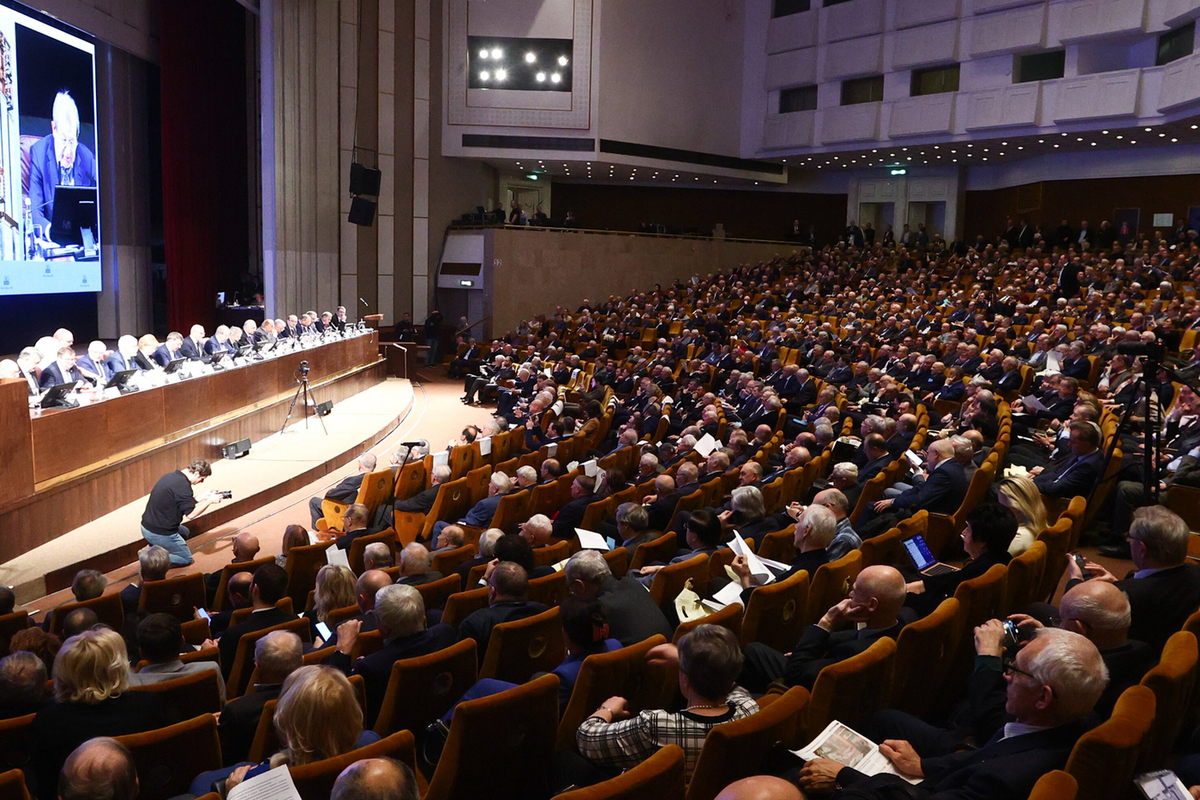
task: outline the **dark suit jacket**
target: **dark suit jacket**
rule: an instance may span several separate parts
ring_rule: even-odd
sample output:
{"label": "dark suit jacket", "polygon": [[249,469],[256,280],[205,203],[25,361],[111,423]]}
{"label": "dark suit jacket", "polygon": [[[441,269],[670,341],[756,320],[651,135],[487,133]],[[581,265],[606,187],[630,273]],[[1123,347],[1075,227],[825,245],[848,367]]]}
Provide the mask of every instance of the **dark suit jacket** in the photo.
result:
{"label": "dark suit jacket", "polygon": [[356,473],[344,479],[338,484],[326,492],[324,498],[342,504],[352,504],[356,499],[366,473]]}
{"label": "dark suit jacket", "polygon": [[[649,531],[666,531],[679,501],[682,496],[678,491],[668,496],[658,498],[653,502],[645,507],[649,518]],[[632,552],[628,555],[632,558]]]}
{"label": "dark suit jacket", "polygon": [[861,486],[885,469],[893,460],[892,456],[888,454],[868,463],[860,469],[857,480],[857,484]]}
{"label": "dark suit jacket", "polygon": [[931,513],[952,514],[957,510],[966,494],[969,483],[961,465],[953,461],[946,463],[940,463],[929,475],[925,481],[910,489],[905,491],[895,498],[893,506],[898,509],[910,509],[914,512],[924,509]]}
{"label": "dark suit jacket", "polygon": [[185,337],[179,352],[184,357],[192,359],[200,359],[204,353],[203,342],[197,344],[194,340],[189,337]]}
{"label": "dark suit jacket", "polygon": [[964,581],[976,578],[984,574],[995,564],[1008,564],[1012,557],[1006,551],[996,553],[986,552],[976,559],[968,563],[959,571],[930,576],[923,576],[924,592],[920,594],[909,594],[905,603],[922,617],[932,612],[943,600],[954,595],[959,585]]}
{"label": "dark suit jacket", "polygon": [[1033,480],[1042,495],[1049,497],[1072,498],[1076,496],[1087,496],[1100,478],[1103,469],[1104,453],[1099,449],[1080,459],[1072,456],[1049,466]]}
{"label": "dark suit jacket", "polygon": [[576,535],[575,530],[582,522],[588,505],[598,498],[589,495],[572,500],[562,507],[553,520],[552,531],[554,537],[560,539],[573,539]]}
{"label": "dark suit jacket", "polygon": [[440,485],[435,485],[416,494],[408,499],[396,502],[394,506],[396,512],[414,512],[427,513],[432,509],[438,493],[440,489]]}
{"label": "dark suit jacket", "polygon": [[225,704],[218,722],[218,731],[223,762],[228,766],[247,760],[260,719],[262,710],[268,701],[279,698],[282,690],[282,684],[256,685],[253,691],[232,700]]}
{"label": "dark suit jacket", "polygon": [[855,630],[828,632],[814,624],[805,629],[801,639],[787,659],[783,679],[789,686],[801,685],[811,689],[822,667],[847,659],[864,651],[878,639],[887,636],[897,638],[903,623],[899,622],[887,629],[876,631],[864,631],[862,636]]}
{"label": "dark suit jacket", "polygon": [[669,641],[672,637],[673,631],[661,609],[653,600],[644,586],[631,576],[619,580],[608,575],[601,580],[598,596],[610,627],[611,637],[620,640],[623,646],[630,646],[660,633]]}
{"label": "dark suit jacket", "polygon": [[399,578],[395,583],[413,586],[417,586],[441,580],[444,576],[439,572],[434,570],[430,570],[425,573],[417,575],[405,576]]}
{"label": "dark suit jacket", "polygon": [[182,350],[172,353],[164,342],[154,353],[153,358],[159,365],[164,367],[168,366],[171,361],[177,360],[183,358]]}
{"label": "dark suit jacket", "polygon": [[236,656],[238,643],[243,634],[255,632],[291,621],[296,618],[276,608],[270,608],[251,613],[248,619],[238,624],[228,627],[218,641],[223,675],[225,679],[229,679]]}
{"label": "dark suit jacket", "polygon": [[85,370],[89,373],[94,374],[105,381],[112,377],[109,362],[103,361],[96,363],[89,356],[85,355],[78,358],[76,362],[76,366],[81,372]]}
{"label": "dark suit jacket", "polygon": [[224,343],[219,342],[214,335],[206,341],[203,349],[205,354],[215,356],[224,353],[232,353],[236,352],[236,348],[228,341]]}
{"label": "dark suit jacket", "polygon": [[[915,798],[969,798],[973,800],[1009,800],[1028,796],[1037,780],[1045,773],[1064,766],[1074,744],[1087,728],[1082,722],[1065,725],[997,741],[1001,732],[983,748],[963,751],[946,756],[922,759],[921,764],[925,779],[909,796]],[[870,777],[846,767],[837,774],[837,782],[846,789],[837,796],[856,797],[877,797],[871,790],[885,785],[905,786],[901,778],[884,773]]]}
{"label": "dark suit jacket", "polygon": [[479,663],[483,662],[492,631],[497,624],[508,621],[524,619],[546,611],[548,607],[540,603],[529,601],[502,602],[474,612],[466,617],[459,625],[458,640],[472,638],[477,643]]}
{"label": "dark suit jacket", "polygon": [[[1184,621],[1200,606],[1200,564],[1186,563],[1177,567],[1166,569],[1140,579],[1132,578],[1117,581],[1115,585],[1128,595],[1131,608],[1131,624],[1128,637],[1147,643],[1155,653],[1159,653],[1170,635],[1182,629]],[[1066,587],[1068,591],[1080,581],[1069,581]]]}
{"label": "dark suit jacket", "polygon": [[382,649],[352,664],[348,655],[336,651],[329,663],[347,675],[357,674],[363,676],[367,699],[367,710],[364,727],[372,727],[380,710],[395,662],[404,659],[430,654],[456,643],[456,632],[448,625],[440,623],[418,633],[386,640]]}
{"label": "dark suit jacket", "polygon": [[41,372],[40,385],[41,389],[45,390],[55,385],[72,382],[85,380],[82,374],[77,367],[72,367],[68,375],[64,375],[57,362],[52,362]]}
{"label": "dark suit jacket", "polygon": [[[55,189],[61,182],[54,146],[53,135],[47,135],[30,147],[29,195],[35,224],[48,226],[53,217]],[[96,186],[95,158],[87,147],[80,143],[76,147],[75,157],[71,170],[74,185],[82,187]]]}

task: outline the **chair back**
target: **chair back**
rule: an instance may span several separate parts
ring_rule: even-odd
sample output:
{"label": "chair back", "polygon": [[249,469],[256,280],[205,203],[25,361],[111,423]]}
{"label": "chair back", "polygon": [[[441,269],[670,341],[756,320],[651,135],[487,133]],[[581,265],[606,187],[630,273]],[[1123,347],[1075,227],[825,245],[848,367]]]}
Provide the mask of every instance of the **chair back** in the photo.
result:
{"label": "chair back", "polygon": [[396,559],[396,535],[394,530],[390,528],[379,533],[359,536],[351,541],[347,556],[347,560],[354,575],[360,575],[365,571],[364,560],[364,554],[367,546],[374,543],[383,543],[387,545],[392,554],[394,564]]}
{"label": "chair back", "polygon": [[551,574],[537,578],[528,581],[528,599],[549,606],[558,607],[568,594],[568,588],[564,570],[559,570]]}
{"label": "chair back", "polygon": [[770,483],[764,485],[761,490],[765,509],[768,514],[774,513],[779,507],[782,494],[783,484],[783,478],[778,478]]}
{"label": "chair back", "polygon": [[814,623],[831,607],[847,597],[854,582],[862,567],[862,553],[858,550],[852,550],[840,559],[820,566],[812,577],[804,617],[804,627]]}
{"label": "chair back", "polygon": [[213,669],[191,673],[169,680],[130,687],[130,691],[152,693],[158,696],[166,717],[170,723],[180,722],[204,714],[214,714],[222,711],[222,700],[218,681],[220,666],[213,663]]}
{"label": "chair back", "polygon": [[429,484],[426,467],[423,459],[415,461],[411,461],[403,465],[397,473],[393,493],[395,500],[400,501],[409,499],[427,488]]}
{"label": "chair back", "polygon": [[591,786],[561,793],[555,796],[553,800],[684,800],[684,778],[686,759],[684,751],[677,745],[668,745],[659,749],[643,762],[615,777]]}
{"label": "chair back", "polygon": [[454,572],[436,581],[419,584],[415,587],[422,597],[426,611],[433,609],[443,609],[448,598],[461,589],[461,577]]}
{"label": "chair back", "polygon": [[537,514],[543,514],[552,518],[563,505],[563,493],[559,483],[555,482],[540,484],[533,489],[528,509],[530,516]]}
{"label": "chair back", "polygon": [[[25,777],[23,771],[16,769],[0,773],[0,796],[9,800],[31,800],[25,781]],[[682,774],[684,759],[682,750],[676,747],[679,752],[679,778],[680,790],[677,796],[682,800]]]}
{"label": "chair back", "polygon": [[1028,800],[1076,800],[1078,791],[1078,783],[1072,775],[1062,770],[1055,770],[1042,776],[1034,786]]}
{"label": "chair back", "polygon": [[1093,800],[1117,800],[1128,797],[1127,788],[1136,773],[1141,752],[1150,735],[1156,713],[1156,700],[1154,692],[1146,686],[1137,685],[1126,689],[1119,698],[1109,719],[1081,736],[1068,758],[1065,769],[1079,784],[1079,796]]}
{"label": "chair back", "polygon": [[[671,605],[690,580],[698,593],[702,593],[708,582],[708,554],[700,554],[681,562],[667,565],[655,573],[650,589],[651,597],[665,612]],[[673,612],[668,614],[669,619]]]}
{"label": "chair back", "polygon": [[202,772],[218,769],[222,766],[216,719],[212,714],[203,714],[192,719],[152,731],[116,737],[131,753],[139,780],[139,800],[167,800],[187,792],[192,780]]}
{"label": "chair back", "polygon": [[767,558],[783,563],[791,563],[799,554],[794,542],[795,528],[794,524],[781,530],[768,533],[763,536],[761,544],[756,548],[756,554],[763,558]]}
{"label": "chair back", "polygon": [[82,608],[89,608],[96,613],[98,621],[118,631],[122,630],[124,625],[124,612],[119,593],[113,592],[86,601],[65,603],[51,610],[49,631],[62,639],[63,629],[63,621],[70,612]]}
{"label": "chair back", "polygon": [[615,509],[611,497],[598,500],[588,504],[583,518],[579,526],[585,530],[596,531],[600,525]]}
{"label": "chair back", "polygon": [[21,610],[0,616],[0,653],[8,653],[10,641],[13,635],[31,626],[32,621],[27,611]]}
{"label": "chair back", "polygon": [[668,530],[674,530],[678,528],[683,514],[692,512],[704,507],[705,491],[701,488],[681,497],[676,503],[675,508],[668,526]]}
{"label": "chair back", "polygon": [[1140,683],[1154,692],[1158,711],[1138,771],[1147,771],[1165,766],[1165,760],[1175,747],[1184,723],[1196,678],[1198,653],[1196,636],[1188,631],[1178,631],[1167,640],[1158,664],[1146,673]]}
{"label": "chair back", "polygon": [[529,518],[528,507],[532,496],[530,490],[526,489],[506,495],[500,500],[494,513],[490,526],[502,530],[507,534],[517,533],[517,525]]}
{"label": "chair back", "polygon": [[[547,675],[498,694],[460,703],[456,708],[450,730],[424,800],[473,800],[484,797],[494,800],[521,800],[537,792],[532,788],[543,785],[545,771],[552,755],[558,721],[557,716],[558,678],[552,675]],[[480,758],[479,753],[488,753],[488,758]]]}
{"label": "chair back", "polygon": [[493,629],[479,674],[481,679],[488,678],[522,684],[538,672],[549,672],[556,668],[566,657],[562,627],[557,606],[527,618],[497,624]]}
{"label": "chair back", "polygon": [[941,687],[962,633],[959,601],[954,598],[947,598],[930,614],[905,626],[898,637],[893,691],[890,706],[920,717],[927,717],[937,705],[934,701],[941,691]]}
{"label": "chair back", "polygon": [[327,800],[331,795],[336,779],[345,768],[358,761],[374,758],[388,757],[406,764],[412,769],[416,769],[414,737],[411,732],[405,730],[393,734],[381,740],[339,756],[288,768],[301,800]]}
{"label": "chair back", "polygon": [[676,646],[682,638],[696,628],[704,624],[716,625],[727,629],[740,639],[743,613],[743,609],[740,603],[733,603],[720,610],[712,613],[707,616],[682,623],[676,626],[672,641]]}
{"label": "chair back", "polygon": [[370,473],[364,477],[355,502],[367,506],[368,519],[373,519],[376,513],[382,504],[392,502],[395,483],[395,478],[390,467],[386,467]]}
{"label": "chair back", "polygon": [[261,566],[275,562],[275,556],[267,556],[244,562],[232,562],[223,566],[218,581],[217,590],[210,611],[214,613],[225,611],[225,605],[228,601],[227,594],[228,583],[232,576],[240,572],[248,572],[252,573]]}
{"label": "chair back", "polygon": [[466,475],[467,487],[470,494],[470,504],[473,506],[488,496],[489,486],[493,467],[489,465],[483,465],[470,470]]}
{"label": "chair back", "polygon": [[563,710],[558,729],[556,749],[574,752],[576,748],[576,731],[585,718],[608,698],[615,696],[625,697],[630,703],[630,710],[636,712],[646,708],[637,704],[638,698],[659,697],[662,687],[646,688],[654,680],[654,672],[647,667],[646,654],[654,647],[667,642],[662,635],[656,635],[638,643],[610,652],[590,655],[585,658],[576,680],[570,700]]}
{"label": "chair back", "polygon": [[876,502],[881,499],[888,480],[887,472],[881,471],[866,482],[861,491],[854,508],[849,516],[852,526],[857,526],[859,519],[867,506]]}
{"label": "chair back", "polygon": [[629,564],[629,571],[635,571],[646,565],[661,562],[665,563],[670,561],[677,551],[676,534],[672,532],[668,532],[651,541],[638,546]]}
{"label": "chair back", "polygon": [[445,714],[477,680],[477,648],[474,640],[469,638],[434,653],[395,662],[374,728],[377,734],[385,736],[400,730],[424,731],[427,726]]}
{"label": "chair back", "polygon": [[801,638],[810,588],[809,573],[804,570],[799,570],[785,579],[756,588],[752,592],[742,621],[741,642],[743,647],[752,642],[760,642],[780,652],[790,652]]}
{"label": "chair back", "polygon": [[420,537],[424,540],[430,540],[434,524],[439,521],[453,522],[464,517],[471,507],[467,478],[463,477],[447,482],[441,486],[430,512],[426,515],[425,526]]}
{"label": "chair back", "polygon": [[975,656],[973,633],[974,629],[988,620],[1004,618],[1007,568],[997,563],[983,575],[960,583],[953,597],[959,601],[961,623],[960,636],[944,682],[935,704],[935,711],[944,710],[948,702],[962,690],[971,671]]}
{"label": "chair back", "polygon": [[1046,546],[1046,555],[1040,583],[1035,593],[1035,599],[1049,602],[1057,590],[1063,574],[1067,568],[1067,561],[1073,524],[1072,519],[1063,517],[1043,531],[1036,539]]}
{"label": "chair back", "polygon": [[32,741],[31,728],[35,713],[24,716],[0,720],[0,769],[29,771],[31,758]]}
{"label": "chair back", "polygon": [[1071,499],[1061,516],[1060,520],[1064,517],[1071,519],[1072,525],[1070,540],[1068,551],[1074,551],[1077,547],[1082,532],[1087,506],[1087,499],[1080,495]]}
{"label": "chair back", "polygon": [[442,618],[443,622],[456,629],[463,619],[475,611],[488,607],[488,586],[477,588],[452,594],[446,600]]}
{"label": "chair back", "polygon": [[1040,588],[1046,564],[1047,548],[1044,542],[1035,541],[1024,553],[1010,560],[1007,571],[1005,600],[1003,606],[1007,613],[1023,613],[1035,599]]}
{"label": "chair back", "polygon": [[472,559],[478,555],[478,547],[473,544],[464,544],[463,546],[449,550],[433,552],[430,569],[445,575],[449,575],[455,573],[459,566]]}
{"label": "chair back", "polygon": [[728,785],[743,778],[758,774],[763,771],[764,763],[773,746],[779,743],[790,743],[795,737],[795,727],[809,700],[809,691],[802,687],[793,687],[782,696],[756,713],[746,717],[713,727],[706,736],[687,790],[687,800],[712,800]]}
{"label": "chair back", "polygon": [[[231,614],[229,626],[237,625],[245,621],[255,611],[251,605],[243,608],[235,610]],[[290,597],[284,597],[275,603],[276,608],[281,610],[288,614],[292,614],[294,606]],[[312,606],[306,602],[305,607],[306,612],[310,610]],[[310,590],[309,597],[315,597],[314,591]]]}
{"label": "chair back", "polygon": [[628,570],[628,552],[626,548],[622,546],[606,552],[602,555],[608,564],[613,577],[619,580],[624,577]]}
{"label": "chair back", "polygon": [[533,549],[535,567],[552,566],[570,557],[571,541],[563,540]]}
{"label": "chair back", "polygon": [[402,548],[417,541],[424,529],[426,515],[421,512],[414,512],[394,511],[392,527],[395,531],[395,538],[398,548]]}
{"label": "chair back", "polygon": [[[904,548],[903,543],[906,539],[905,532],[898,526],[889,529],[885,532],[877,536],[863,540],[860,548],[862,555],[863,568],[879,565],[896,565],[904,562]],[[919,513],[928,513],[924,511]]]}
{"label": "chair back", "polygon": [[888,637],[881,637],[862,653],[824,667],[819,673],[813,686],[809,703],[802,718],[804,741],[812,741],[834,718],[855,730],[873,713],[885,707],[891,694],[895,660],[896,642]]}
{"label": "chair back", "polygon": [[288,550],[285,566],[288,576],[286,594],[292,599],[293,607],[303,607],[309,591],[315,590],[316,573],[327,564],[327,551],[333,542],[324,542],[311,545],[295,546]]}
{"label": "chair back", "polygon": [[295,633],[304,641],[311,641],[311,626],[308,619],[302,617],[279,625],[253,632],[244,633],[239,640],[233,666],[226,684],[226,697],[230,699],[242,696],[247,688],[254,666],[254,651],[257,641],[273,631],[283,630]]}
{"label": "chair back", "polygon": [[452,478],[456,480],[464,478],[476,465],[476,458],[479,451],[477,445],[456,445],[449,450],[448,464],[451,469]]}

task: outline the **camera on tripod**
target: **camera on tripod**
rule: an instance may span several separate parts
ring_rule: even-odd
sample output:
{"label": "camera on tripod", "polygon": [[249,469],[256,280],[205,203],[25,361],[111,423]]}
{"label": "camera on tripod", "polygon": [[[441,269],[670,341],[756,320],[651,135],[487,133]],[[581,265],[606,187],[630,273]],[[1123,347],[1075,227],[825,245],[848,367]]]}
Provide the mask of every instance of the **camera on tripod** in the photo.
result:
{"label": "camera on tripod", "polygon": [[310,371],[310,366],[308,360],[302,360],[299,365],[298,371],[301,379],[307,379],[309,375]]}

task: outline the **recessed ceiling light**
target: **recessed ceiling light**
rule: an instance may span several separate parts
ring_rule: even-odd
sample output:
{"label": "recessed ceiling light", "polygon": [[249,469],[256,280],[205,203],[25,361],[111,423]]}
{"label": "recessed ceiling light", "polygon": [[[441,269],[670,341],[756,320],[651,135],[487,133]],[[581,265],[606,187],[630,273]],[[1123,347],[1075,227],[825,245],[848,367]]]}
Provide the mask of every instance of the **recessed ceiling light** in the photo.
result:
{"label": "recessed ceiling light", "polygon": [[1161,138],[1163,138],[1167,135],[1165,133],[1161,133],[1161,132],[1157,135]]}
{"label": "recessed ceiling light", "polygon": [[552,83],[557,83],[561,82],[561,75],[557,72],[551,74],[550,79]]}
{"label": "recessed ceiling light", "polygon": [[537,59],[536,53],[532,52],[527,52],[524,57],[525,61],[530,64],[535,63]]}
{"label": "recessed ceiling light", "polygon": [[546,79],[546,73],[542,71],[538,71],[535,76],[536,81],[540,82],[544,82]]}
{"label": "recessed ceiling light", "polygon": [[487,81],[490,79],[490,75],[489,71],[485,70],[479,73],[479,78],[483,81]]}
{"label": "recessed ceiling light", "polygon": [[1060,135],[1064,137],[1068,136],[1069,135],[1065,132],[1064,132]]}
{"label": "recessed ceiling light", "polygon": [[1136,144],[1136,140],[1132,140],[1132,139],[1128,142],[1132,145],[1134,145]]}
{"label": "recessed ceiling light", "polygon": [[1101,133],[1105,135],[1106,135],[1110,132],[1107,130],[1102,130]]}
{"label": "recessed ceiling light", "polygon": [[1151,127],[1148,127],[1144,128],[1145,133],[1146,132],[1151,132],[1152,130],[1152,128]]}
{"label": "recessed ceiling light", "polygon": [[487,59],[489,56],[489,51],[486,49],[481,49],[478,56],[482,59]]}
{"label": "recessed ceiling light", "polygon": [[564,67],[568,64],[568,58],[565,56],[560,56],[557,60],[558,65]]}
{"label": "recessed ceiling light", "polygon": [[1171,138],[1170,142],[1171,141],[1173,143],[1177,143],[1179,139],[1175,138]]}
{"label": "recessed ceiling light", "polygon": [[1090,146],[1096,146],[1097,144],[1096,142],[1092,142],[1091,141]]}
{"label": "recessed ceiling light", "polygon": [[499,48],[495,48],[491,50],[491,57],[494,59],[500,59],[503,55],[503,51]]}
{"label": "recessed ceiling light", "polygon": [[1045,140],[1043,139],[1038,139],[1038,143],[1040,144],[1044,143]]}

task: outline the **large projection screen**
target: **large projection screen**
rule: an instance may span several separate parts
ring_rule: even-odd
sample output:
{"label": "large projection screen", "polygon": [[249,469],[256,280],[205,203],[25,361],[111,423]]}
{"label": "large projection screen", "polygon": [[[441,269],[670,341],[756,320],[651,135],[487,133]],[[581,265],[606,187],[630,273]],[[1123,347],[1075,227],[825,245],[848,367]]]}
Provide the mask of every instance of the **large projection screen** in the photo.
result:
{"label": "large projection screen", "polygon": [[95,47],[86,38],[19,11],[9,4],[0,4],[0,296],[101,291],[99,181],[96,128]]}

